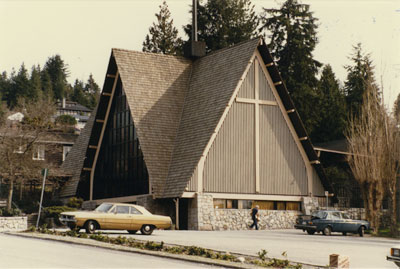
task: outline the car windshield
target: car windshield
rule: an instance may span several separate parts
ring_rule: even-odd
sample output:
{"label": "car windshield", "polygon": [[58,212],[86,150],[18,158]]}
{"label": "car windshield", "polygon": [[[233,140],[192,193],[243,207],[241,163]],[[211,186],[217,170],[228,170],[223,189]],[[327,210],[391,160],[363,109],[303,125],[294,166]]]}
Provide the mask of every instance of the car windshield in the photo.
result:
{"label": "car windshield", "polygon": [[108,212],[108,210],[114,205],[110,204],[104,203],[102,204],[95,209],[96,212]]}
{"label": "car windshield", "polygon": [[326,218],[327,214],[327,212],[323,211],[318,211],[312,214],[312,216],[313,218],[317,218],[322,219]]}

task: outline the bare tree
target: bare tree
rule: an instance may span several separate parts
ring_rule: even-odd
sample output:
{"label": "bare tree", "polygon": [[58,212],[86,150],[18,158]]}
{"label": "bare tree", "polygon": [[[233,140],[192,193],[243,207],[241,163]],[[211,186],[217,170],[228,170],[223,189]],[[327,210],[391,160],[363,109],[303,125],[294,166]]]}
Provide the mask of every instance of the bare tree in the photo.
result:
{"label": "bare tree", "polygon": [[33,160],[41,158],[35,158],[37,153],[37,143],[51,126],[51,118],[54,114],[55,110],[55,105],[48,99],[40,99],[34,102],[21,99],[15,112],[19,111],[24,115],[24,119],[20,122],[15,122],[12,124],[5,122],[0,126],[0,172],[2,177],[8,181],[9,187],[7,202],[7,210],[11,209],[14,186],[17,182],[39,176],[41,168],[44,166],[44,162]]}
{"label": "bare tree", "polygon": [[390,208],[392,225],[396,225],[396,202],[395,198],[396,188],[396,177],[399,166],[399,134],[394,119],[389,116],[379,96],[378,88],[373,82],[372,76],[364,82],[366,89],[363,97],[363,101],[360,112],[357,116],[351,119],[346,135],[349,145],[351,154],[348,158],[349,164],[352,171],[361,188],[367,219],[370,221],[375,233],[379,227],[381,215],[382,203],[385,194],[389,194],[391,198]]}
{"label": "bare tree", "polygon": [[388,195],[389,204],[390,222],[390,230],[392,235],[397,235],[397,205],[396,197],[397,187],[397,180],[400,167],[400,135],[397,123],[395,119],[387,116],[385,122],[385,139],[383,147],[384,155],[384,160],[382,164],[384,184]]}

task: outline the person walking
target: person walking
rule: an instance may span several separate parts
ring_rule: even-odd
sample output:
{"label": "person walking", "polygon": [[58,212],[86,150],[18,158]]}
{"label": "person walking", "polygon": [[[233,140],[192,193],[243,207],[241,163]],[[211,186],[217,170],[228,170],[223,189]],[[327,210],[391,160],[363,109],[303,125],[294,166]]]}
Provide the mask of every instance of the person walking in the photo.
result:
{"label": "person walking", "polygon": [[256,205],[255,206],[251,211],[251,215],[253,222],[249,227],[251,230],[254,226],[257,231],[258,229],[258,221],[259,215],[258,210],[259,212],[259,207],[260,206]]}

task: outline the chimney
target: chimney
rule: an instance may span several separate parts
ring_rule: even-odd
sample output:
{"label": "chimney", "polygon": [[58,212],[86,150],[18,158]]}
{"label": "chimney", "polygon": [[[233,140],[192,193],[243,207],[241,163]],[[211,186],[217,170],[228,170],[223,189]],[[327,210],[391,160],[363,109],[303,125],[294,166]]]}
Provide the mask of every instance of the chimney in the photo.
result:
{"label": "chimney", "polygon": [[193,0],[192,9],[192,31],[191,42],[187,42],[184,46],[184,55],[187,57],[195,59],[206,55],[206,49],[205,42],[201,41],[198,41],[197,30],[197,0]]}
{"label": "chimney", "polygon": [[67,98],[63,97],[62,102],[62,108],[65,108],[66,106],[66,99]]}

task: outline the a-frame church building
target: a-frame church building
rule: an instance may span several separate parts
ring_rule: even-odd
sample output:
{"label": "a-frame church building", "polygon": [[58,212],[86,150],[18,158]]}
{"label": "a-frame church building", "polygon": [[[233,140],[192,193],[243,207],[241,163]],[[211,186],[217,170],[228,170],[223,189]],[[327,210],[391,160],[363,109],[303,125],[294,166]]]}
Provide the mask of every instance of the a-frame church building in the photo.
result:
{"label": "a-frame church building", "polygon": [[73,175],[61,191],[61,198],[79,196],[93,204],[108,201],[130,202],[144,205],[152,212],[170,215],[179,229],[243,229],[250,220],[249,209],[257,203],[261,209],[261,228],[282,228],[292,225],[305,197],[324,197],[325,191],[330,190],[317,156],[275,64],[262,38],[258,38],[213,52],[197,59],[116,49],[112,50],[105,81],[98,106],[64,163],[63,168]]}

